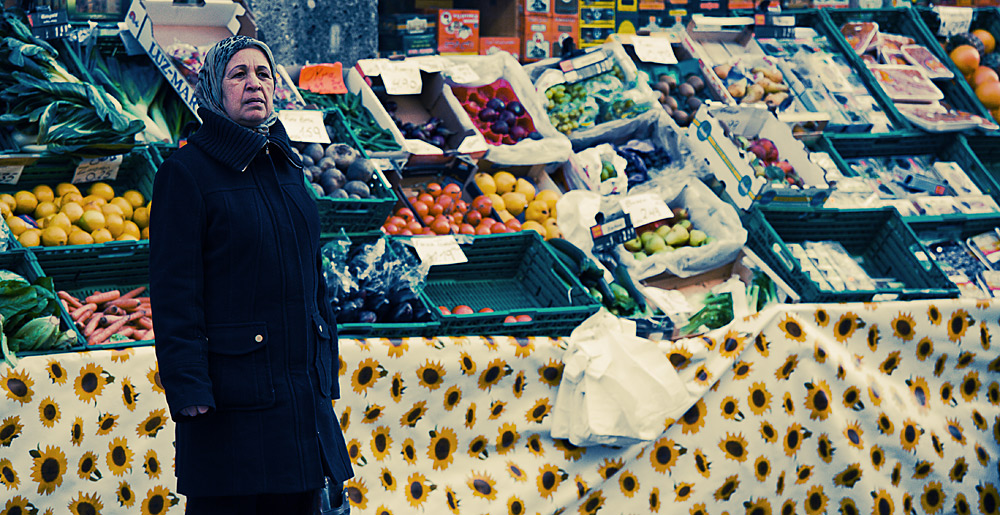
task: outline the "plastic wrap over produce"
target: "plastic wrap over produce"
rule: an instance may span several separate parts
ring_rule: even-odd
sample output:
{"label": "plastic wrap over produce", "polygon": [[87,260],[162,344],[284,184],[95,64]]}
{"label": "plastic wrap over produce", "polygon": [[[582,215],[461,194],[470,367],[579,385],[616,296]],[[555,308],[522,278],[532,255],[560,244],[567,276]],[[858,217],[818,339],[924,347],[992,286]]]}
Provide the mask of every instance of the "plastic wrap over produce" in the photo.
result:
{"label": "plastic wrap over produce", "polygon": [[712,270],[734,260],[746,242],[747,234],[734,207],[724,202],[697,178],[688,178],[683,181],[666,182],[660,181],[646,193],[654,191],[673,209],[680,208],[686,209],[688,218],[693,226],[707,235],[709,241],[699,246],[681,246],[671,251],[657,252],[638,259],[622,245],[615,248],[620,262],[628,267],[630,275],[638,281],[666,272],[683,278]]}
{"label": "plastic wrap over produce", "polygon": [[567,137],[555,129],[549,121],[544,104],[544,98],[537,91],[522,67],[509,53],[503,52],[485,56],[466,56],[456,55],[446,57],[457,65],[467,65],[478,76],[478,80],[460,85],[471,89],[488,86],[503,78],[508,83],[516,99],[523,107],[541,138],[524,138],[511,145],[491,145],[484,158],[491,162],[503,166],[529,165],[562,162],[568,159],[571,152],[571,146]]}

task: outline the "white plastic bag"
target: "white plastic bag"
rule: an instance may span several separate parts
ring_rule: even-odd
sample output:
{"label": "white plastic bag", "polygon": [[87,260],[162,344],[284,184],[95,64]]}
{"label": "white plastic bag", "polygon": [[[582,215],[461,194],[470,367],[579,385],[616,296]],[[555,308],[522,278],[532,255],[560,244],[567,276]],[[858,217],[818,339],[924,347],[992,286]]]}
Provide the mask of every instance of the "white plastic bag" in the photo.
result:
{"label": "white plastic bag", "polygon": [[[667,272],[680,277],[688,277],[714,269],[733,261],[746,243],[747,234],[735,208],[723,201],[698,179],[688,176],[681,181],[657,181],[655,186],[643,190],[644,193],[654,192],[672,208],[683,207],[687,209],[694,228],[702,230],[712,239],[709,243],[699,247],[681,247],[674,251],[655,254],[638,260],[623,245],[615,248],[619,262],[627,266],[630,274],[636,281]],[[561,222],[562,213],[560,212],[560,229],[567,233]]]}
{"label": "white plastic bag", "polygon": [[536,89],[520,64],[508,52],[500,52],[487,56],[446,56],[445,58],[458,65],[468,65],[478,77],[477,81],[462,84],[473,87],[491,84],[501,78],[506,79],[526,111],[530,115],[536,131],[543,135],[541,140],[526,138],[513,145],[489,145],[485,159],[497,165],[504,166],[530,165],[562,162],[568,159],[571,152],[571,146],[568,138],[552,126],[545,109],[545,98]]}
{"label": "white plastic bag", "polygon": [[565,365],[553,412],[551,433],[554,438],[566,438],[575,446],[604,445],[624,446],[657,438],[662,434],[667,418],[677,419],[687,410],[694,400],[668,359],[655,342],[635,336],[635,322],[619,318],[602,309],[574,330],[569,339],[569,346],[562,359]]}

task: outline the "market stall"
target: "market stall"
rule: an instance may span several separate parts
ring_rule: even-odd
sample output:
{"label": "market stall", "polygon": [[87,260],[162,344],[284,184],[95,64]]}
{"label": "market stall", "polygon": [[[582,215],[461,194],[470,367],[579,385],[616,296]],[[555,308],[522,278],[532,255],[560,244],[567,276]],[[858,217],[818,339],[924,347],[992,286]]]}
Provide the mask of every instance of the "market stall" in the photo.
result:
{"label": "market stall", "polygon": [[[455,7],[380,13],[381,57],[347,63],[277,64],[275,105],[320,216],[322,272],[340,335],[340,398],[334,402],[356,475],[346,486],[354,513],[437,513],[996,513],[999,509],[1000,359],[991,341],[1000,317],[993,299],[1000,287],[1000,83],[995,40],[1000,34],[998,8],[758,9],[731,0],[724,9],[693,1],[687,8],[534,2],[488,7],[456,0]],[[0,28],[0,398],[0,513],[182,513],[185,500],[175,489],[173,427],[157,372],[149,288],[149,215],[155,172],[199,125],[193,87],[206,48],[230,34],[256,34],[245,3],[215,0],[191,6],[162,0],[136,0],[100,20],[56,5],[6,10]]]}

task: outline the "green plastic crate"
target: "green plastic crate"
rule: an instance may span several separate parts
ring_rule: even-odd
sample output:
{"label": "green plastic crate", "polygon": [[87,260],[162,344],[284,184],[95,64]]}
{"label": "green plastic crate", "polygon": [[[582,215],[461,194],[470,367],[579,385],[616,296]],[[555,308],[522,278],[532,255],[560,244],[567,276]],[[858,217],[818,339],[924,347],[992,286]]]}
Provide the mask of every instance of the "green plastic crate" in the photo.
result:
{"label": "green plastic crate", "polygon": [[[787,282],[800,296],[803,303],[826,302],[850,302],[892,298],[907,300],[929,298],[953,298],[958,296],[958,290],[931,259],[925,248],[894,208],[849,210],[827,209],[812,210],[801,208],[755,208],[742,216],[748,235],[747,245]],[[902,283],[904,287],[887,287],[874,290],[852,291],[822,291],[804,272],[786,245],[790,243],[802,243],[807,241],[838,241],[855,258],[861,258],[861,265],[872,278],[890,278]]]}
{"label": "green plastic crate", "polygon": [[[391,323],[380,322],[372,323],[337,323],[338,337],[353,338],[383,338],[428,337],[438,335],[440,323],[436,318],[425,322]],[[392,258],[403,259],[416,265],[418,263],[409,252],[401,248],[398,240],[393,240],[380,231],[361,234],[343,235],[339,238],[348,239],[352,246],[375,243],[378,239],[385,239],[387,252]],[[430,301],[425,293],[418,291],[417,296],[420,302],[433,316],[438,310]],[[338,238],[323,238],[324,243]]]}
{"label": "green plastic crate", "polygon": [[379,170],[371,192],[371,197],[364,199],[336,199],[326,196],[319,196],[308,183],[307,188],[317,203],[321,234],[335,234],[340,232],[355,233],[363,233],[378,229],[391,214],[398,200],[384,174]]}
{"label": "green plastic crate", "polygon": [[[931,137],[924,133],[910,133],[902,135],[872,135],[830,136],[819,142],[818,146],[829,153],[844,175],[853,175],[844,160],[865,157],[925,155],[931,155],[940,161],[954,161],[964,170],[973,182],[982,192],[1000,203],[1000,188],[995,177],[991,176],[976,157],[963,136],[955,133],[936,134]],[[904,217],[904,221],[915,231],[922,232],[943,228],[948,232],[979,233],[1000,225],[1000,213],[979,213],[975,214],[959,214],[916,216]]]}
{"label": "green plastic crate", "polygon": [[[947,80],[935,80],[934,82],[944,94],[944,100],[940,101],[954,108],[991,119],[988,111],[984,108],[951,60],[942,49],[915,9],[903,8],[888,8],[884,9],[822,9],[821,13],[829,24],[841,48],[849,50],[850,46],[840,32],[840,27],[847,22],[878,22],[880,32],[903,35],[913,38],[917,44],[923,45],[955,74],[954,78]],[[858,72],[868,76],[871,84],[877,84],[872,74],[856,54],[851,50],[847,55]]]}
{"label": "green plastic crate", "polygon": [[1000,135],[969,134],[966,137],[968,143],[973,152],[990,175],[1000,183]]}
{"label": "green plastic crate", "polygon": [[[0,269],[6,270],[16,273],[26,279],[30,284],[45,276],[31,252],[25,249],[12,249],[0,254]],[[76,334],[77,344],[72,350],[77,350],[83,346],[84,340],[76,329],[72,319],[60,303],[59,312],[55,314],[61,319],[60,328],[64,331],[72,329]],[[48,352],[37,351],[33,352],[26,352],[18,353],[19,357],[31,355],[47,354]]]}
{"label": "green plastic crate", "polygon": [[[468,315],[440,315],[440,335],[567,336],[581,323],[599,310],[600,306],[579,281],[558,259],[534,230],[514,233],[469,237],[471,243],[461,245],[467,259],[466,263],[432,266],[426,279],[424,291],[433,306],[469,305],[476,313]],[[531,322],[504,323],[504,318],[513,315],[530,315]],[[492,308],[494,312],[478,313],[481,308]]]}

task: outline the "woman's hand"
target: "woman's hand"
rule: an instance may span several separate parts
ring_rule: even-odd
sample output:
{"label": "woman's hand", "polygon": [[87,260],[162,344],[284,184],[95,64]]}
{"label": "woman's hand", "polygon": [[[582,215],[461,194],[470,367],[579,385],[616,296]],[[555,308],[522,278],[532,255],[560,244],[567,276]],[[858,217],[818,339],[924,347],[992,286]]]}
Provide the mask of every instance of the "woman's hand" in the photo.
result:
{"label": "woman's hand", "polygon": [[198,415],[205,414],[209,410],[209,406],[199,405],[197,406],[190,406],[182,409],[180,412],[181,415],[189,417],[194,417]]}

